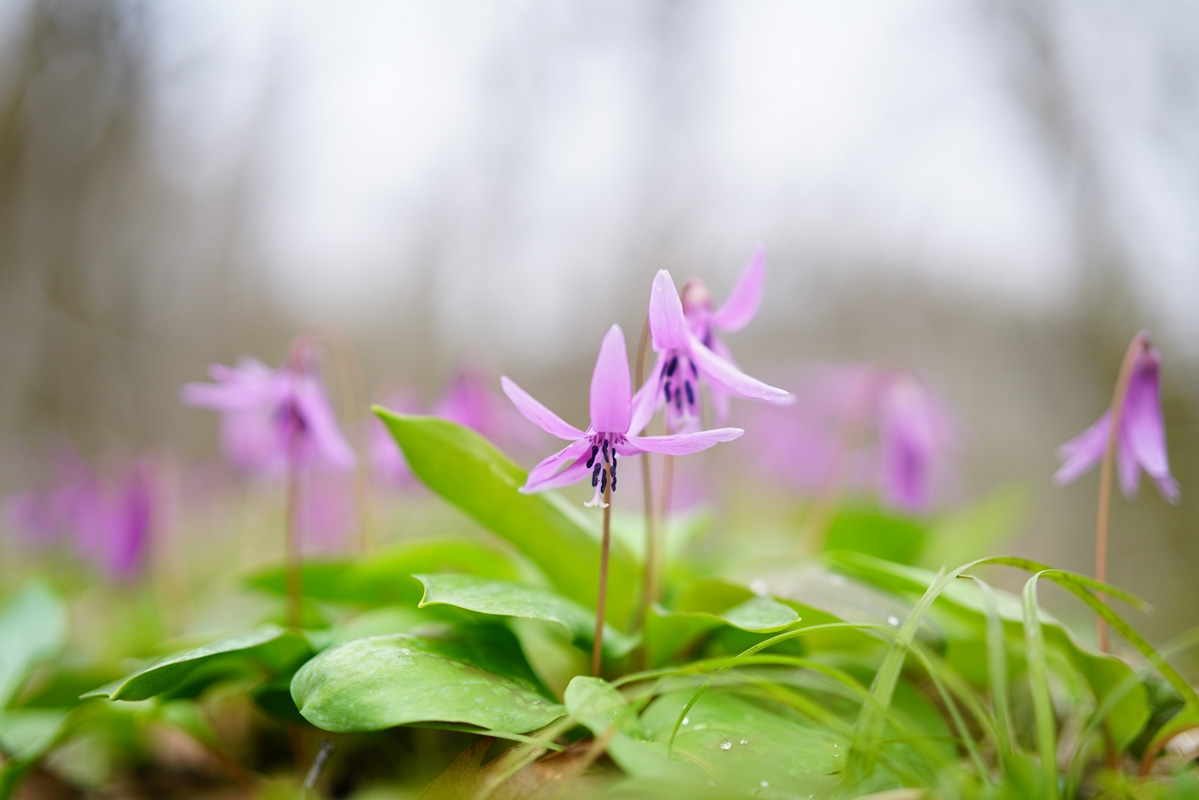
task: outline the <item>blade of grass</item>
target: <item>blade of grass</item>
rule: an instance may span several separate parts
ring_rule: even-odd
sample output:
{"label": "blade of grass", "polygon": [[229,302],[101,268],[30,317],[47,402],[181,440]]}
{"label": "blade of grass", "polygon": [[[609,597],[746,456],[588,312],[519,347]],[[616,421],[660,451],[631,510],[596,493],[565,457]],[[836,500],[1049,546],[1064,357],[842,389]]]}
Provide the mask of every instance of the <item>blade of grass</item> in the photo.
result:
{"label": "blade of grass", "polygon": [[1008,689],[1008,676],[1005,639],[1002,619],[999,613],[997,599],[990,585],[976,576],[968,576],[978,585],[987,611],[986,638],[988,661],[988,683],[991,699],[992,711],[999,748],[1001,766],[1011,759],[1015,738],[1012,731],[1010,703]]}
{"label": "blade of grass", "polygon": [[1025,637],[1028,671],[1033,707],[1035,735],[1037,746],[1045,775],[1050,777],[1047,797],[1058,798],[1056,759],[1056,721],[1051,697],[1045,647],[1036,594],[1037,580],[1044,572],[1037,572],[1027,581],[1022,592]]}

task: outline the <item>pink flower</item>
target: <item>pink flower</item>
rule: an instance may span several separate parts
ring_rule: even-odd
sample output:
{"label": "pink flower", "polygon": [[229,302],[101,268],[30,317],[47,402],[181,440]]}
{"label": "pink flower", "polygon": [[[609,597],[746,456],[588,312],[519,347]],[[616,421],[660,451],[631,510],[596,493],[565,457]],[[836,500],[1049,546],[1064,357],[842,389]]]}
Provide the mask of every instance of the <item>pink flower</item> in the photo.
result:
{"label": "pink flower", "polygon": [[315,356],[309,343],[301,339],[294,346],[288,363],[274,371],[255,359],[243,358],[235,369],[214,363],[209,370],[214,383],[194,383],[183,386],[181,397],[186,404],[214,409],[222,413],[222,445],[227,459],[238,469],[253,474],[274,474],[286,469],[310,466],[318,461],[344,471],[352,469],[355,460],[353,450],[340,430],[315,366]]}
{"label": "pink flower", "polygon": [[[1129,376],[1116,438],[1116,463],[1121,489],[1127,498],[1132,499],[1138,492],[1141,469],[1145,471],[1154,482],[1163,498],[1172,504],[1180,500],[1180,487],[1169,470],[1164,425],[1159,393],[1160,352],[1150,345],[1147,334],[1141,334],[1142,344],[1135,355]],[[1064,462],[1053,477],[1058,486],[1070,483],[1102,460],[1107,448],[1111,427],[1111,412],[1109,408],[1095,424],[1059,448],[1059,456]]]}
{"label": "pink flower", "polygon": [[525,417],[546,432],[570,442],[565,448],[545,459],[532,469],[521,491],[528,493],[569,485],[589,477],[596,492],[587,506],[599,505],[610,481],[612,490],[616,491],[618,455],[629,456],[645,452],[684,455],[707,449],[717,443],[735,439],[743,433],[741,429],[727,428],[663,436],[638,437],[646,421],[639,424],[633,419],[631,382],[624,336],[619,326],[613,325],[603,339],[593,374],[590,392],[590,424],[585,432],[568,424],[505,376],[501,378],[502,389]]}
{"label": "pink flower", "polygon": [[957,439],[955,418],[944,400],[909,373],[879,365],[833,365],[813,370],[797,391],[798,403],[796,410],[763,409],[761,414],[770,416],[756,427],[762,431],[761,451],[772,467],[808,490],[823,490],[831,483],[860,490],[875,487],[885,504],[911,512],[927,511],[933,504],[933,490],[946,469]]}
{"label": "pink flower", "polygon": [[659,406],[665,406],[668,430],[695,430],[701,419],[700,379],[709,385],[719,420],[727,418],[729,395],[783,404],[793,401],[789,393],[746,375],[734,364],[727,348],[715,335],[715,329],[738,330],[752,319],[760,302],[764,277],[764,255],[759,248],[725,304],[715,312],[710,311],[710,296],[701,282],[693,281],[685,287],[686,303],[681,300],[668,270],[659,270],[653,283],[648,314],[652,345],[659,357],[650,376],[634,400],[634,419],[637,426],[644,427]]}

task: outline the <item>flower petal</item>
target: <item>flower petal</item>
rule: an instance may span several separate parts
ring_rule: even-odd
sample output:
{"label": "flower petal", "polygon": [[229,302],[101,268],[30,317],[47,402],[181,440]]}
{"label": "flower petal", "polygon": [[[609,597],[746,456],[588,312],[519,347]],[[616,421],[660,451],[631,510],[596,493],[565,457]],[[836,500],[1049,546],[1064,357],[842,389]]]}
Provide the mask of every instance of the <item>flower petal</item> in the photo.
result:
{"label": "flower petal", "polygon": [[1160,355],[1156,349],[1149,347],[1137,358],[1131,375],[1122,413],[1121,430],[1122,438],[1132,457],[1155,481],[1159,487],[1169,487],[1161,494],[1171,502],[1177,502],[1178,488],[1169,470],[1164,425],[1159,390]]}
{"label": "flower petal", "polygon": [[323,388],[314,377],[303,376],[295,378],[293,391],[296,403],[304,419],[313,444],[319,453],[334,467],[347,471],[353,468],[355,461],[355,452],[340,429]]}
{"label": "flower petal", "polygon": [[559,451],[543,460],[530,470],[526,484],[536,484],[549,477],[556,475],[559,471],[589,450],[589,440],[582,438],[571,443]]}
{"label": "flower petal", "polygon": [[766,263],[764,248],[758,245],[729,296],[721,307],[712,314],[711,321],[715,326],[728,331],[737,331],[749,323],[757,312],[763,295]]}
{"label": "flower petal", "polygon": [[653,282],[648,311],[648,321],[653,349],[659,352],[670,349],[685,349],[688,345],[689,328],[685,318],[681,300],[672,278],[667,270],[659,270]]}
{"label": "flower petal", "polygon": [[[740,428],[721,428],[709,430],[662,436],[640,437],[629,437],[628,442],[639,452],[651,452],[670,455],[687,455],[707,449],[718,443],[730,441],[739,437],[745,432]],[[621,455],[633,455],[628,447],[621,446]]]}
{"label": "flower petal", "polygon": [[926,510],[930,504],[931,478],[935,446],[935,439],[929,405],[924,390],[912,379],[906,376],[896,376],[889,384],[881,399],[879,442],[880,476],[884,497],[891,504],[908,511],[917,512]]}
{"label": "flower petal", "polygon": [[580,438],[583,434],[580,430],[568,424],[525,391],[509,378],[501,376],[501,384],[504,392],[524,417],[545,431],[564,440],[571,440]]}
{"label": "flower petal", "polygon": [[1110,412],[1105,412],[1101,418],[1083,433],[1059,447],[1057,456],[1065,461],[1053,476],[1053,481],[1058,487],[1072,482],[1090,469],[1102,459],[1106,448],[1110,429]]}
{"label": "flower petal", "polygon": [[653,369],[643,385],[638,390],[631,401],[632,411],[628,434],[635,435],[642,432],[663,400],[663,396],[660,392],[661,384],[661,374],[666,362],[663,356],[659,357]]}
{"label": "flower petal", "polygon": [[590,391],[590,408],[592,429],[598,432],[627,433],[631,419],[631,404],[632,392],[626,345],[622,329],[617,325],[613,325],[603,339],[593,374]]}
{"label": "flower petal", "polygon": [[554,488],[559,488],[570,485],[590,476],[591,470],[587,468],[584,458],[579,458],[562,472],[547,477],[536,482],[528,481],[518,490],[522,493],[528,494]]}
{"label": "flower petal", "polygon": [[692,335],[689,344],[690,354],[697,368],[716,384],[739,396],[781,404],[794,403],[795,397],[785,390],[768,385],[743,373],[735,366],[719,356],[706,347]]}
{"label": "flower petal", "polygon": [[1116,468],[1121,491],[1127,499],[1132,500],[1137,496],[1139,487],[1140,470],[1134,454],[1125,441],[1118,439],[1116,447]]}

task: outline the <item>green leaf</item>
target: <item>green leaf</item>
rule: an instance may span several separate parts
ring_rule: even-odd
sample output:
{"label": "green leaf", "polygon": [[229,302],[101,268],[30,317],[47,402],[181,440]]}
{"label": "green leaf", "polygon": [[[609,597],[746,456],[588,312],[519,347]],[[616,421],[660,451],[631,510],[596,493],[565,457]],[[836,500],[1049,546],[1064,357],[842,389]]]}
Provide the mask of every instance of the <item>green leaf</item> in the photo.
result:
{"label": "green leaf", "polygon": [[637,777],[672,778],[675,784],[688,780],[694,782],[705,776],[690,762],[671,759],[663,741],[649,741],[643,725],[635,710],[615,687],[599,678],[577,676],[568,684],[564,699],[568,712],[586,726],[597,739],[606,741],[607,754],[628,774]]}
{"label": "green leaf", "polygon": [[42,661],[53,656],[62,647],[66,634],[66,613],[59,598],[42,582],[30,581],[0,612],[0,709],[7,707],[15,698],[33,669]]}
{"label": "green leaf", "polygon": [[915,564],[926,547],[928,536],[925,527],[912,519],[893,515],[878,509],[846,507],[840,510],[831,521],[823,550],[849,550],[904,564]]}
{"label": "green leaf", "polygon": [[[824,797],[836,782],[835,773],[842,769],[847,749],[845,740],[814,724],[799,714],[776,704],[744,697],[725,691],[709,691],[690,708],[674,741],[674,750],[708,772],[719,788],[733,796],[752,796],[756,790],[766,797],[769,787],[781,788],[789,796],[805,796],[810,792]],[[678,716],[693,693],[689,690],[670,692],[655,700],[642,715],[642,722],[651,740],[664,743],[668,741]]]}
{"label": "green leaf", "polygon": [[434,722],[464,723],[486,729],[523,733],[545,726],[565,713],[563,707],[549,699],[519,653],[518,645],[507,630],[483,627],[477,631],[452,633],[439,637],[398,634],[362,639],[325,651],[303,666],[292,681],[292,696],[301,714],[316,727],[335,732],[379,730],[401,725]]}
{"label": "green leaf", "polygon": [[[305,563],[301,572],[304,597],[320,601],[373,607],[398,603],[413,605],[420,600],[420,586],[404,577],[417,573],[449,572],[470,574],[499,579],[518,580],[522,572],[508,553],[486,543],[457,539],[435,539],[401,543],[361,559]],[[253,574],[245,580],[252,587],[279,595],[286,595],[286,566],[279,565]]]}
{"label": "green leaf", "polygon": [[729,627],[752,632],[768,632],[780,630],[800,620],[794,609],[770,597],[756,595],[747,588],[719,579],[697,579],[687,583],[677,592],[670,610],[655,605],[647,619],[646,638],[651,664],[663,664],[701,636],[723,627]]}
{"label": "green leaf", "polygon": [[[489,530],[512,544],[541,570],[554,588],[564,595],[588,608],[596,607],[600,549],[600,514],[585,515],[582,508],[570,504],[554,492],[522,494],[518,491],[528,475],[477,433],[457,424],[438,418],[395,414],[377,406],[373,410],[390,430],[415,474],[435,492]],[[621,627],[633,617],[639,582],[639,568],[626,547],[614,535],[609,564],[608,618]]]}
{"label": "green leaf", "polygon": [[[595,613],[552,590],[507,581],[491,580],[471,575],[438,574],[413,576],[426,586],[420,606],[443,604],[479,613],[507,617],[541,620],[555,623],[564,629],[575,646],[588,651],[592,646],[596,621]],[[631,652],[638,642],[636,638],[620,632],[605,624],[603,646],[605,657],[618,659]]]}
{"label": "green leaf", "polygon": [[248,670],[265,677],[289,669],[313,653],[312,643],[303,633],[268,624],[252,631],[227,637],[197,648],[167,656],[111,684],[88,693],[82,697],[106,697],[112,700],[143,700],[160,694],[190,689],[201,676],[206,683],[228,674]]}

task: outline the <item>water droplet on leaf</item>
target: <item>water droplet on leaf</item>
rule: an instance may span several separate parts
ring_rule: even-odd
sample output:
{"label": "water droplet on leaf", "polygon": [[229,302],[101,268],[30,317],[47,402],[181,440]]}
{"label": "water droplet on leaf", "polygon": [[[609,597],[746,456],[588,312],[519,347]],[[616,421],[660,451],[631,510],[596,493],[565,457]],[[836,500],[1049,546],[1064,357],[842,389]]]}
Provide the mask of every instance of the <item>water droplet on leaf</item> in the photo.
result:
{"label": "water droplet on leaf", "polygon": [[727,751],[732,749],[733,744],[731,740],[726,739],[721,741],[720,745],[720,749]]}

